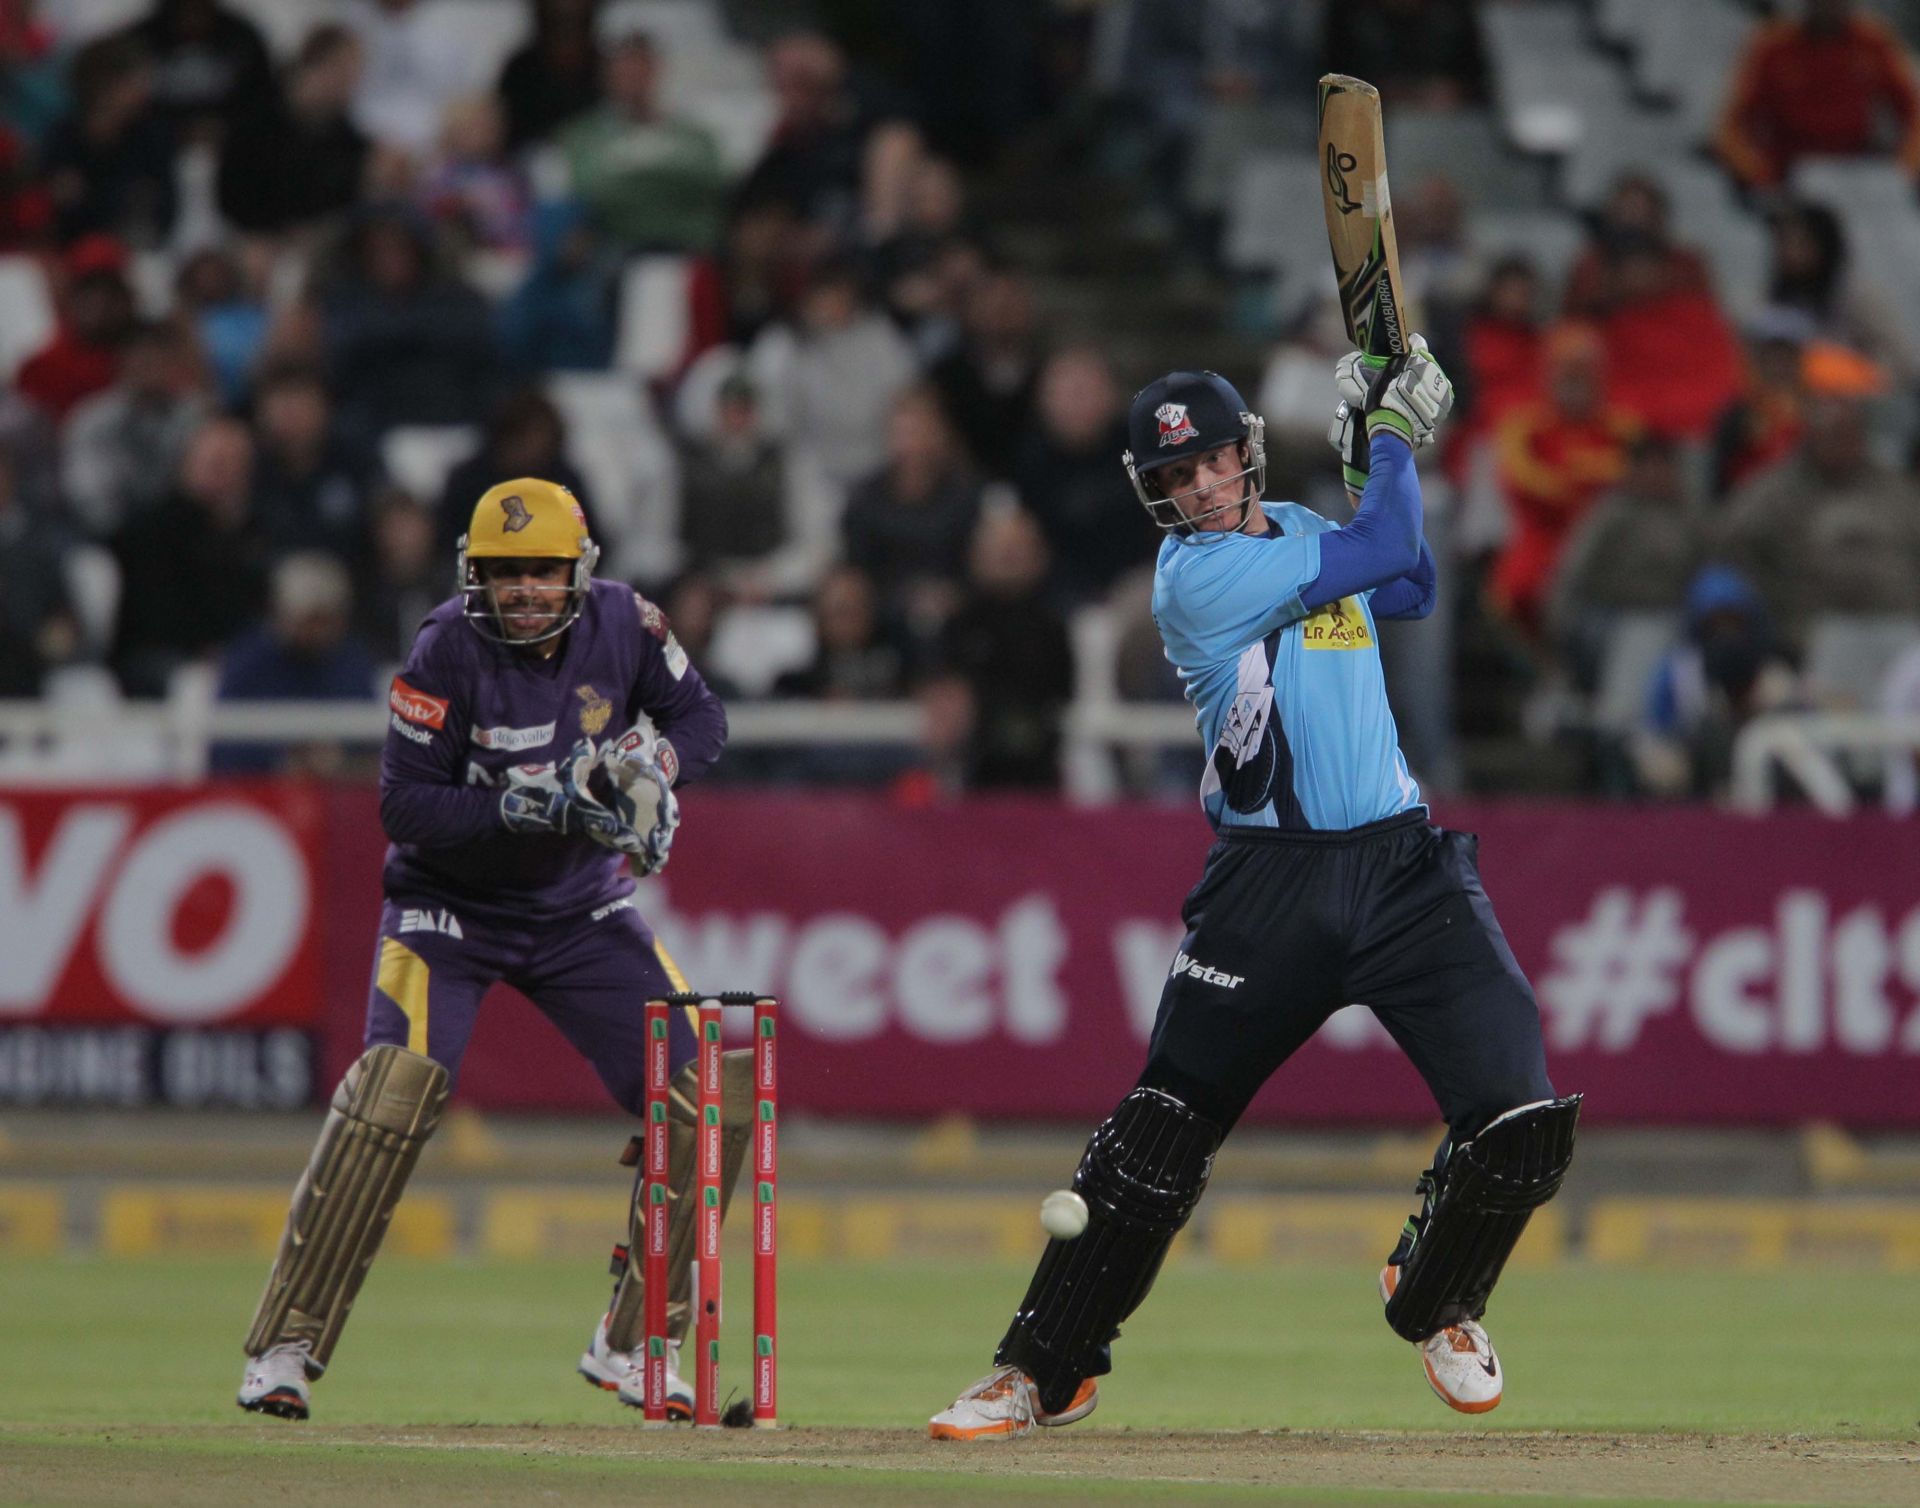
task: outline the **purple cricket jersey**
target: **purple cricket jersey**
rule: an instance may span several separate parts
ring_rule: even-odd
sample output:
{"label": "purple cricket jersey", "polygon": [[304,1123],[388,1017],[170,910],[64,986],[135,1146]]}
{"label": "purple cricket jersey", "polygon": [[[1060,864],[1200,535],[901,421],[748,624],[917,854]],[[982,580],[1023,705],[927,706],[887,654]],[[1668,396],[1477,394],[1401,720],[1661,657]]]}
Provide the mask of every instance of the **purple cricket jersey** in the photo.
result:
{"label": "purple cricket jersey", "polygon": [[661,610],[623,584],[595,580],[582,613],[551,658],[488,640],[465,620],[460,596],[442,603],[425,619],[391,691],[389,729],[381,765],[381,821],[391,841],[382,877],[387,895],[428,898],[481,918],[534,921],[587,912],[630,894],[634,884],[625,856],[580,836],[524,835],[506,829],[498,805],[507,770],[520,765],[554,765],[582,738],[615,738],[646,714],[677,757],[681,785],[705,771],[717,760],[726,739],[725,710],[680,649]]}

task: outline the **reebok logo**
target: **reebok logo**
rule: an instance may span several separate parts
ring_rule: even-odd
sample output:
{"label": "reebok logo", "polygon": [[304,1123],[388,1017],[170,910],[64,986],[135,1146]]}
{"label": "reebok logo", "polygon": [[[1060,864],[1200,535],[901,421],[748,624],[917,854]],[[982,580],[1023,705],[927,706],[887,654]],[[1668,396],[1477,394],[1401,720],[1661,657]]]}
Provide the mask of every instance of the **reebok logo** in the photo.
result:
{"label": "reebok logo", "polygon": [[1229,990],[1236,988],[1244,981],[1245,976],[1231,975],[1199,962],[1183,952],[1177,952],[1170,977],[1178,977],[1184,974],[1201,982],[1219,986]]}
{"label": "reebok logo", "polygon": [[423,728],[418,728],[406,721],[397,713],[390,713],[390,725],[393,730],[409,740],[421,745],[431,745],[433,738],[432,732]]}
{"label": "reebok logo", "polygon": [[402,911],[398,930],[400,934],[424,931],[437,933],[463,940],[464,934],[458,919],[448,910],[406,908]]}

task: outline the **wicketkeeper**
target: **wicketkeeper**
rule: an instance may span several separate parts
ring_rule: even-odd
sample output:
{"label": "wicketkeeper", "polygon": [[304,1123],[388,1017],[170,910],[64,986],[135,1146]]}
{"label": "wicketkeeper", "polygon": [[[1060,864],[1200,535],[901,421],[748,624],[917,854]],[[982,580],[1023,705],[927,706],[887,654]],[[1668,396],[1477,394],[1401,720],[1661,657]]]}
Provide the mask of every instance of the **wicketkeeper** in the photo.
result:
{"label": "wicketkeeper", "polygon": [[987,1375],[930,1422],[936,1440],[1011,1437],[1090,1414],[1120,1325],[1146,1297],[1170,1244],[1200,1201],[1218,1146],[1272,1072],[1345,1003],[1368,1004],[1426,1079],[1449,1127],[1378,1283],[1388,1325],[1417,1348],[1431,1387],[1450,1407],[1475,1414],[1497,1406],[1505,1379],[1481,1321],[1491,1291],[1532,1210],[1555,1194],[1571,1158],[1579,1097],[1557,1098],[1547,1075],[1536,1001],[1501,932],[1477,873],[1474,837],[1434,827],[1400,752],[1382,677],[1375,622],[1431,612],[1437,575],[1425,541],[1414,451],[1430,443],[1453,402],[1450,382],[1417,336],[1411,353],[1376,367],[1354,354],[1339,363],[1333,441],[1359,509],[1343,528],[1298,505],[1264,503],[1264,425],[1229,384],[1213,373],[1171,372],[1132,399],[1125,469],[1140,501],[1166,536],[1158,555],[1152,611],[1195,709],[1208,760],[1199,797],[1219,837],[1182,912],[1188,930],[1161,998],[1146,1065],[1135,1087],[1092,1137],[1073,1180],[1090,1217],[1077,1239],[1050,1241]]}
{"label": "wicketkeeper", "polygon": [[[240,1406],[290,1419],[309,1416],[310,1385],[324,1370],[421,1149],[436,1129],[486,991],[502,979],[527,995],[592,1064],[614,1100],[638,1116],[644,1108],[643,1002],[687,986],[632,905],[633,872],[652,873],[665,864],[679,819],[675,787],[711,767],[726,741],[725,711],[678,644],[660,610],[626,586],[592,579],[598,553],[573,495],[546,480],[515,479],[482,495],[458,550],[457,594],[428,615],[393,686],[381,777],[381,819],[390,839],[362,1055],[346,1072],[293,1200],[286,1233],[248,1337]],[[613,1304],[578,1365],[589,1380],[642,1405],[639,1240],[631,1239]],[[672,1044],[682,1133],[672,1138],[677,1190],[690,1183],[692,1026],[676,1016]],[[673,1220],[675,1334],[684,1333],[693,1222]],[[677,1374],[677,1344],[669,1349],[670,1411],[690,1419],[693,1395]],[[728,1191],[745,1152],[745,1123],[728,1133]],[[751,1072],[744,1053],[729,1056],[729,1073]]]}

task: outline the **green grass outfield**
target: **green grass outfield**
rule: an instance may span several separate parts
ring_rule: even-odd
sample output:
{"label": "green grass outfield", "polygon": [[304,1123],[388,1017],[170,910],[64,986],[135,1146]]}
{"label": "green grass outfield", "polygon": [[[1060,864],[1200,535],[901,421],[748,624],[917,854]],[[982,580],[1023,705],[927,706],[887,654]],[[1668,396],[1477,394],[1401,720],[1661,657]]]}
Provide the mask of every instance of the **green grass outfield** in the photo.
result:
{"label": "green grass outfield", "polygon": [[[1012,1445],[933,1448],[920,1439],[927,1416],[982,1371],[1027,1274],[1022,1267],[921,1262],[863,1266],[787,1263],[781,1280],[781,1433],[642,1432],[636,1415],[580,1381],[572,1367],[608,1289],[591,1265],[379,1262],[304,1427],[247,1417],[233,1407],[242,1337],[265,1271],[256,1261],[0,1259],[0,1503],[176,1502],[579,1502],[602,1490],[688,1502],[962,1502],[990,1496],[1011,1501],[1273,1501],[1420,1504],[1713,1501],[1920,1501],[1920,1393],[1913,1366],[1920,1274],[1642,1274],[1571,1267],[1509,1277],[1489,1318],[1510,1377],[1504,1406],[1477,1421],[1450,1414],[1429,1394],[1412,1351],[1381,1323],[1370,1271],[1288,1267],[1259,1272],[1187,1263],[1169,1271],[1116,1350],[1118,1368],[1088,1424]],[[1880,1497],[1872,1473],[1827,1497],[1766,1474],[1768,1450],[1781,1460],[1840,1452],[1902,1471],[1909,1497]],[[743,1386],[748,1308],[745,1263],[736,1263],[722,1382]],[[1408,1454],[1467,1470],[1465,1482],[1429,1491],[1399,1482],[1390,1467]],[[1498,1493],[1470,1490],[1475,1455],[1542,1468],[1503,1470]],[[1318,1472],[1322,1447],[1347,1465],[1303,1482],[1278,1466],[1292,1452]],[[1705,1436],[1754,1458],[1752,1473],[1718,1472]],[[1691,1437],[1671,1478],[1654,1469],[1669,1435]],[[1154,1444],[1167,1431],[1261,1431],[1254,1435]],[[1561,1433],[1593,1438],[1592,1452],[1562,1462]],[[1217,1471],[1193,1464],[1203,1447],[1220,1455]],[[1795,1452],[1796,1436],[1832,1444]]]}

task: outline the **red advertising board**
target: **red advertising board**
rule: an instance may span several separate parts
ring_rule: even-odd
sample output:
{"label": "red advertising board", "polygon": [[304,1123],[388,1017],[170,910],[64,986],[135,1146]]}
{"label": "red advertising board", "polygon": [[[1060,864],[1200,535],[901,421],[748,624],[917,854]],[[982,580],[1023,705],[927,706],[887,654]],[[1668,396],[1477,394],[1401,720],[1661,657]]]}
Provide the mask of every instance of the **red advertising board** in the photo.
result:
{"label": "red advertising board", "polygon": [[0,793],[0,1103],[302,1104],[312,1093],[309,1036],[320,1025],[318,870],[327,811],[323,792],[298,784]]}
{"label": "red advertising board", "polygon": [[[1196,810],[1144,804],[1083,810],[1015,798],[907,811],[866,796],[805,796],[693,790],[669,869],[641,885],[640,907],[696,986],[772,990],[784,999],[783,1096],[797,1112],[914,1119],[945,1113],[1087,1121],[1108,1111],[1138,1072],[1159,991],[1180,940],[1179,901],[1198,874],[1210,836]],[[1503,805],[1448,810],[1446,821],[1481,833],[1482,872],[1512,944],[1539,991],[1556,1086],[1586,1092],[1594,1119],[1651,1123],[1785,1123],[1825,1117],[1863,1126],[1920,1126],[1920,871],[1909,826],[1875,815],[1839,823],[1797,812],[1757,820],[1702,810]],[[1272,1080],[1252,1118],[1297,1123],[1430,1123],[1435,1113],[1421,1083],[1364,1009],[1347,1009]],[[329,1073],[353,1056],[367,986],[382,847],[372,793],[343,791],[332,797],[328,879]],[[488,1007],[462,1073],[460,1094],[483,1106],[597,1109],[608,1105],[596,1080],[531,1009],[501,997]]]}

